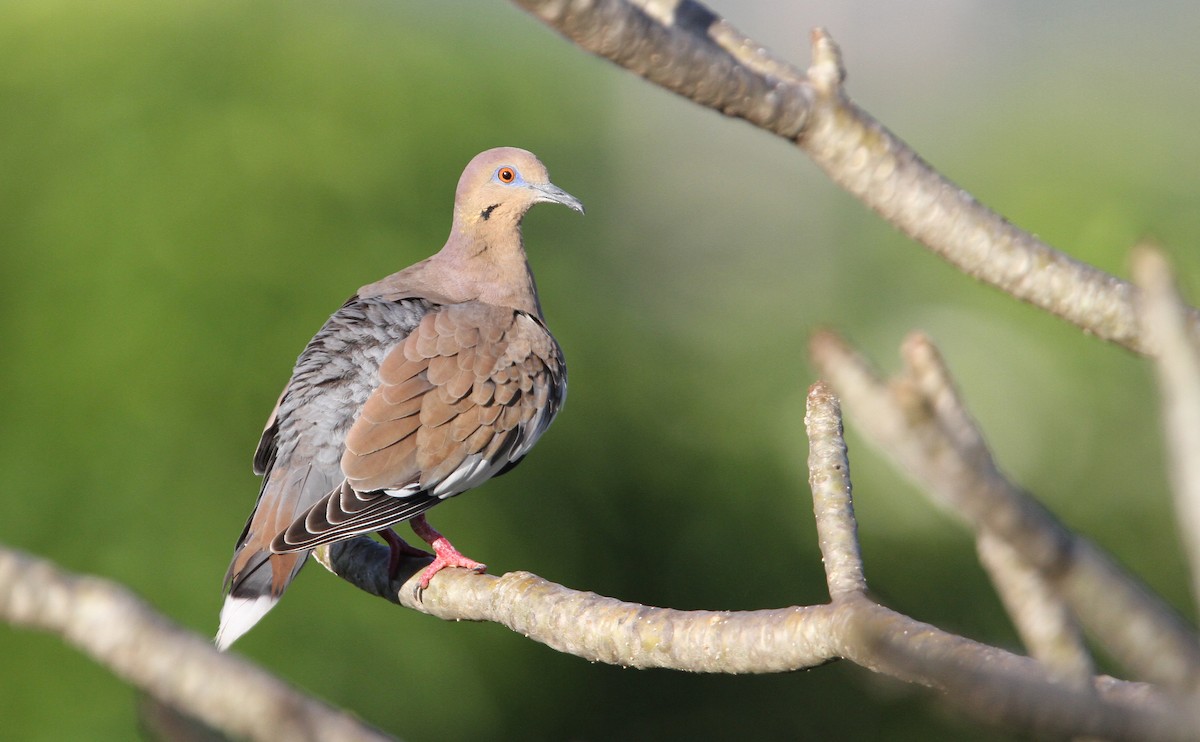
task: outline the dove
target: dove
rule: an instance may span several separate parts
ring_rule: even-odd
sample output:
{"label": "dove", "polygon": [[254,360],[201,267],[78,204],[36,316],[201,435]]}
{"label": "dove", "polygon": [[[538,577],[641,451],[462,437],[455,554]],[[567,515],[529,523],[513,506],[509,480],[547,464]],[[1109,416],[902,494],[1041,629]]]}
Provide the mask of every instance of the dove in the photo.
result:
{"label": "dove", "polygon": [[535,203],[558,203],[583,214],[580,201],[551,183],[544,165],[529,151],[507,147],[488,150],[471,159],[457,184],[450,235],[437,254],[358,290],[321,328],[303,350],[263,432],[254,457],[254,472],[264,478],[255,507],[239,538],[225,579],[226,593],[216,643],[225,650],[272,609],[317,546],[376,532],[389,544],[393,577],[402,553],[430,555],[407,545],[391,528],[405,521],[434,551],[434,560],[422,572],[417,586],[423,590],[440,569],[454,566],[483,572],[486,566],[463,555],[425,520],[428,509],[504,473],[521,461],[555,418],[566,397],[567,377],[562,351],[545,322],[520,232],[522,218]]}

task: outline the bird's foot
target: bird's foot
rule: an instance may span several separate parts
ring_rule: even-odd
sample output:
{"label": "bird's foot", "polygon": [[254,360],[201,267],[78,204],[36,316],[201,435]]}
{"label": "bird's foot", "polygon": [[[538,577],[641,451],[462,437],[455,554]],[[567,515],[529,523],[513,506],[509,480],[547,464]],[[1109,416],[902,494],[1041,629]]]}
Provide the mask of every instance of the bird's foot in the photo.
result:
{"label": "bird's foot", "polygon": [[390,527],[377,532],[386,541],[389,548],[389,578],[393,580],[397,578],[402,557],[430,558],[435,556],[409,544],[400,537]]}
{"label": "bird's foot", "polygon": [[418,591],[424,591],[438,572],[447,567],[456,567],[468,569],[478,573],[486,572],[486,564],[471,559],[460,552],[444,537],[440,537],[431,544],[436,554],[433,562],[424,569],[418,584]]}
{"label": "bird's foot", "polygon": [[418,596],[428,587],[433,577],[441,570],[448,567],[460,567],[480,573],[486,572],[486,565],[465,556],[454,547],[449,540],[430,526],[423,515],[415,518],[410,522],[414,532],[434,549],[435,555],[433,562],[424,569],[418,582],[416,589]]}

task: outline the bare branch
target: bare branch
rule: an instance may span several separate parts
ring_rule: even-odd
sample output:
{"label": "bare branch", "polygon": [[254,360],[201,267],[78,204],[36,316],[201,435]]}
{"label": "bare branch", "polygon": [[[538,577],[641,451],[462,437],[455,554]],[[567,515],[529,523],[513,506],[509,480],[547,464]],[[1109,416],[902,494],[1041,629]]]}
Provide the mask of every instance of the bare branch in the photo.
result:
{"label": "bare branch", "polygon": [[[413,576],[428,560],[406,559],[400,579],[388,579],[388,548],[362,537],[317,551],[318,559],[333,571],[376,595],[445,619],[494,621],[557,649],[592,660],[635,667],[660,667],[703,672],[774,672],[806,668],[842,656],[870,669],[944,691],[977,716],[1048,734],[1099,734],[1116,739],[1172,740],[1190,737],[1200,719],[1189,703],[1178,702],[1146,686],[1098,678],[1082,687],[1057,682],[1039,663],[938,630],[871,602],[863,591],[852,514],[839,407],[822,383],[810,390],[808,425],[814,434],[811,476],[819,487],[814,499],[836,599],[833,604],[757,611],[680,611],[639,605],[567,589],[523,572],[494,577],[458,570],[445,571],[418,597]],[[296,694],[276,680],[172,626],[120,588],[101,580],[68,576],[48,564],[14,552],[0,552],[0,614],[18,624],[59,632],[132,682],[213,725],[255,738],[283,735],[288,738],[373,739],[375,733]]]}
{"label": "bare branch", "polygon": [[[844,75],[840,52],[825,30],[813,31],[813,63],[806,76],[736,30],[716,14],[695,0],[594,0],[574,3],[567,0],[512,0],[583,49],[607,59],[672,92],[796,143],[836,182],[899,229],[969,275],[1066,320],[1092,334],[1144,354],[1155,351],[1140,332],[1135,311],[1136,289],[1130,284],[1060,252],[1013,225],[931,168],[909,146],[847,98],[841,85]],[[1200,312],[1188,308],[1186,322],[1192,336],[1200,338]]]}
{"label": "bare branch", "polygon": [[938,688],[960,709],[979,719],[1037,735],[1101,737],[1105,739],[1150,740],[1194,740],[1199,718],[1188,701],[1170,700],[1148,686],[1096,677],[1088,687],[1048,680],[1040,663],[979,645],[854,597],[848,602],[867,603],[852,613],[856,620],[849,633],[855,642],[847,648],[846,657],[889,675]]}
{"label": "bare branch", "polygon": [[[982,527],[975,542],[979,557],[1028,651],[1067,680],[1083,681],[1092,676],[1093,666],[1078,624],[1059,592],[1006,541]],[[977,468],[987,469],[991,466],[991,455],[979,429],[967,413],[946,367],[930,345],[918,337],[905,344],[906,376],[929,404],[930,411],[942,433],[952,441],[962,459]]]}
{"label": "bare branch", "polygon": [[70,575],[49,562],[16,550],[0,547],[0,616],[15,625],[47,631],[60,636],[120,676],[168,704],[231,734],[257,740],[383,740],[391,738],[296,691],[281,681],[235,655],[218,652],[212,644],[172,624],[125,589],[106,580]]}
{"label": "bare branch", "polygon": [[1188,332],[1188,312],[1175,287],[1169,264],[1159,251],[1148,246],[1142,246],[1134,252],[1132,264],[1134,277],[1144,294],[1141,309],[1142,331],[1160,351],[1155,364],[1162,398],[1162,412],[1169,459],[1168,466],[1182,540],[1190,561],[1194,600],[1200,607],[1200,458],[1197,454],[1200,450],[1200,353],[1195,340]]}
{"label": "bare branch", "polygon": [[[990,456],[981,461],[977,455],[965,455],[943,428],[928,399],[909,375],[888,385],[839,338],[828,332],[815,335],[810,346],[814,362],[848,405],[864,435],[942,505],[965,520],[978,533],[986,530],[1005,541],[1062,593],[1078,617],[1101,642],[1139,678],[1190,691],[1200,685],[1200,643],[1176,613],[1088,541],[1072,533],[1030,496],[1011,485],[998,471]],[[903,346],[909,366],[942,362],[930,342],[916,334]],[[970,420],[965,411],[954,416],[958,421]]]}
{"label": "bare branch", "polygon": [[[1094,677],[1085,684],[1061,682],[1038,662],[943,632],[871,602],[860,589],[833,590],[839,595],[831,605],[744,612],[678,611],[639,605],[570,590],[523,572],[494,577],[453,569],[440,573],[420,600],[415,596],[411,576],[425,561],[406,562],[406,575],[394,582],[387,581],[387,548],[363,537],[330,547],[320,558],[330,570],[374,593],[446,620],[493,620],[557,649],[592,660],[633,667],[660,667],[703,672],[758,672],[797,669],[842,656],[866,668],[943,691],[978,718],[1015,725],[1024,730],[1057,735],[1100,735],[1114,739],[1185,739],[1191,737],[1200,717],[1188,703],[1179,703],[1144,685]],[[852,513],[844,464],[839,407],[824,384],[815,384],[809,394],[808,428],[815,433],[810,475],[822,491],[813,495],[818,521],[825,521],[821,539],[832,586],[855,574]]]}
{"label": "bare branch", "polygon": [[835,612],[831,606],[796,607],[755,611],[683,611],[628,603],[586,592],[575,591],[522,571],[497,576],[478,575],[462,570],[444,570],[418,598],[411,570],[392,583],[387,580],[388,548],[365,537],[333,544],[321,563],[335,574],[376,595],[446,620],[492,621],[548,646],[589,660],[636,668],[658,667],[701,672],[738,673],[767,673],[809,668],[834,658],[833,627]]}
{"label": "bare branch", "polygon": [[809,481],[813,496],[816,525],[831,598],[835,601],[848,593],[863,593],[867,589],[857,535],[857,527],[854,514],[847,452],[843,436],[840,406],[827,385],[819,381],[809,389],[805,422],[810,445],[809,464]]}
{"label": "bare branch", "polygon": [[[976,548],[983,565],[1030,653],[1064,678],[1081,682],[1093,676],[1094,668],[1077,622],[1060,592],[1007,541],[983,527],[977,532]],[[905,344],[906,375],[928,403],[930,411],[940,429],[953,443],[963,460],[977,469],[994,469],[986,443],[974,420],[970,417],[947,368],[934,347],[922,336],[914,335]]]}
{"label": "bare branch", "polygon": [[[584,50],[606,58],[664,88],[730,116],[741,118],[790,140],[801,135],[812,107],[812,90],[786,62],[775,60],[763,49],[746,40],[729,50],[708,33],[716,24],[721,41],[742,38],[709,9],[694,1],[671,3],[643,0],[638,4],[621,0],[593,0],[589,2],[571,2],[567,0],[515,0],[516,4],[529,11]],[[785,69],[787,77],[773,75]]]}
{"label": "bare branch", "polygon": [[[1056,733],[1102,730],[1113,739],[1173,740],[1186,738],[1200,721],[1188,704],[1176,702],[1147,686],[1098,678],[1088,694],[1047,679],[1037,662],[957,637],[890,611],[851,591],[833,605],[746,612],[678,611],[641,606],[569,590],[524,573],[494,577],[449,569],[437,576],[421,603],[412,596],[413,583],[394,583],[403,603],[447,619],[494,620],[539,639],[550,635],[549,645],[593,660],[638,667],[665,667],[705,672],[771,672],[794,669],[841,656],[870,669],[972,699],[981,718],[993,719],[1013,683],[1020,683],[1021,702],[1011,719],[1034,719],[1027,728]],[[388,737],[299,694],[256,667],[171,624],[123,588],[103,579],[71,576],[48,563],[13,550],[0,548],[0,617],[14,624],[59,634],[122,677],[164,702],[231,734],[254,739],[384,740]],[[362,537],[344,549],[334,546],[332,564],[357,577],[371,575],[364,587],[373,589],[387,569],[387,548]],[[961,664],[959,675],[937,663]],[[577,622],[592,629],[576,631]]]}
{"label": "bare branch", "polygon": [[1039,571],[1031,567],[1009,543],[985,530],[978,534],[976,545],[981,563],[988,573],[1007,611],[1030,654],[1063,679],[1080,683],[1088,682],[1094,673],[1094,666],[1078,624],[1062,596]]}

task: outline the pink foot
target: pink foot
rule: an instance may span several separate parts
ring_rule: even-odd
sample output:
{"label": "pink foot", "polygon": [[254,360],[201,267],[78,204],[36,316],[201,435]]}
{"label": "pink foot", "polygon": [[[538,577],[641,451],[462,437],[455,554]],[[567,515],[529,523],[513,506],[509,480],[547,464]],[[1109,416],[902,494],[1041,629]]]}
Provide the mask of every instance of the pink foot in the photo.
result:
{"label": "pink foot", "polygon": [[421,558],[428,558],[434,555],[412,546],[401,538],[390,527],[377,532],[386,541],[389,547],[389,577],[394,580],[398,575],[402,556]]}
{"label": "pink foot", "polygon": [[409,522],[412,528],[417,535],[434,549],[435,555],[434,561],[424,569],[417,587],[418,592],[425,590],[434,576],[443,569],[449,567],[461,567],[480,573],[486,571],[486,565],[471,559],[462,554],[442,535],[428,524],[423,514],[414,518]]}

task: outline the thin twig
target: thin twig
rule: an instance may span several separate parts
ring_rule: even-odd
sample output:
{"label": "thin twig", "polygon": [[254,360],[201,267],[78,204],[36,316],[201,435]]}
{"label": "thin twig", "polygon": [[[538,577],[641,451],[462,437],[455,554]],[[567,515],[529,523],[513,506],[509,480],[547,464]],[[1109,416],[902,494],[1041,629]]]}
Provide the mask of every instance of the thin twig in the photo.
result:
{"label": "thin twig", "polygon": [[[1077,621],[1060,591],[1011,544],[984,527],[977,530],[976,547],[980,560],[1029,652],[1065,679],[1083,682],[1092,676],[1094,667]],[[946,365],[934,346],[921,334],[913,334],[906,340],[902,353],[905,362],[905,375],[927,402],[933,421],[956,448],[962,460],[978,470],[994,470],[989,450],[976,423],[970,416]]]}
{"label": "thin twig", "polygon": [[1134,252],[1132,264],[1134,278],[1143,291],[1141,310],[1142,330],[1160,351],[1155,365],[1162,397],[1162,413],[1169,460],[1168,467],[1180,533],[1190,564],[1194,600],[1200,607],[1200,353],[1195,340],[1187,331],[1188,314],[1175,286],[1169,264],[1159,251],[1149,246],[1142,246]]}
{"label": "thin twig", "polygon": [[1094,675],[1095,669],[1078,623],[1062,595],[1038,570],[1031,568],[1011,544],[983,529],[977,536],[976,547],[980,559],[1030,655],[1045,664],[1055,675],[1078,684],[1085,684]]}
{"label": "thin twig", "polygon": [[[965,520],[977,533],[986,530],[1007,542],[1060,591],[1080,621],[1138,678],[1189,691],[1200,686],[1200,644],[1192,631],[1170,607],[1088,541],[1070,532],[1037,501],[1005,480],[990,458],[964,457],[951,436],[947,435],[919,387],[906,377],[887,385],[867,363],[831,332],[815,334],[809,347],[815,364],[845,402],[864,436],[915,480],[934,501]],[[903,346],[910,363],[941,360],[928,341],[917,335]],[[918,356],[912,355],[917,346],[929,346]],[[964,411],[958,418],[970,419]]]}
{"label": "thin twig", "polygon": [[805,422],[810,448],[808,462],[810,487],[812,491],[816,524],[830,595],[834,601],[849,593],[863,593],[867,588],[857,534],[857,527],[854,515],[848,456],[843,436],[841,411],[838,401],[826,384],[818,382],[809,389]]}

